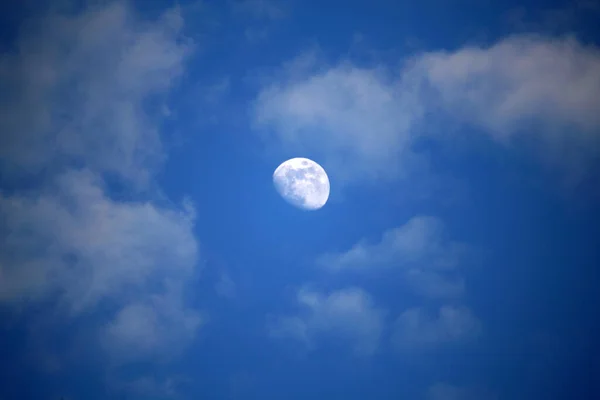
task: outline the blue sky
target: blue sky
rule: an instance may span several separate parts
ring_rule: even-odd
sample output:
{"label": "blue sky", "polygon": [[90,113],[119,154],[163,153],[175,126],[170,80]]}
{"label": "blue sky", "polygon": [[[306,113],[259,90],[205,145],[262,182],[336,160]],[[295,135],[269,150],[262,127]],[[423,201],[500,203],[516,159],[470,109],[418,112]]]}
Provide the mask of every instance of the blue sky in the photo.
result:
{"label": "blue sky", "polygon": [[[568,2],[384,1],[315,2],[254,0],[215,1],[31,2],[1,7],[0,100],[0,399],[376,399],[445,400],[594,399],[600,397],[598,293],[600,254],[600,161],[600,58],[597,4],[587,1]],[[332,184],[329,202],[320,210],[304,213],[284,201],[273,188],[272,173],[280,163],[291,157],[311,157],[325,168]]]}

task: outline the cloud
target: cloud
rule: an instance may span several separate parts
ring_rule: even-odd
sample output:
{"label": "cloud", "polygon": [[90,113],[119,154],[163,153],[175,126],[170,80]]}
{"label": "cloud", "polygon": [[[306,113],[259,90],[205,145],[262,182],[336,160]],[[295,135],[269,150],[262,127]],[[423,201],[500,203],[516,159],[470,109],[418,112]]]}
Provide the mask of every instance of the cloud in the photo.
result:
{"label": "cloud", "polygon": [[443,225],[439,219],[429,216],[415,216],[404,225],[384,232],[379,243],[369,244],[364,240],[356,244],[346,252],[325,254],[319,258],[318,263],[323,266],[335,270],[375,268],[402,265],[428,264],[433,268],[451,268],[457,265],[464,248],[461,244],[449,241],[445,238]]}
{"label": "cloud", "polygon": [[215,286],[215,290],[217,294],[221,297],[228,298],[234,298],[236,295],[236,284],[227,273],[222,272]]}
{"label": "cloud", "polygon": [[496,395],[485,389],[472,387],[462,387],[451,385],[446,383],[438,382],[433,385],[428,389],[426,397],[427,400],[494,400],[498,398]]}
{"label": "cloud", "polygon": [[407,273],[406,277],[408,282],[414,287],[417,292],[426,297],[433,298],[457,298],[463,295],[465,291],[465,283],[464,279],[455,273],[428,271],[424,268],[412,268]]}
{"label": "cloud", "polygon": [[518,143],[520,138],[531,138],[545,162],[557,164],[567,169],[583,170],[593,155],[597,155],[600,126],[600,117],[596,111],[600,108],[600,50],[596,47],[582,44],[575,39],[521,35],[510,37],[489,46],[470,46],[451,51],[433,51],[417,53],[405,59],[403,69],[393,70],[383,65],[368,68],[357,65],[347,60],[331,66],[306,56],[283,67],[283,72],[263,86],[253,106],[254,127],[268,144],[284,152],[307,152],[319,158],[339,185],[370,181],[378,179],[402,178],[424,167],[424,150],[417,150],[420,139],[456,137],[467,125],[501,143]]}
{"label": "cloud", "polygon": [[571,187],[591,177],[590,166],[596,162],[600,147],[600,117],[596,111],[600,108],[600,51],[598,47],[582,44],[572,37],[548,38],[530,35],[512,36],[489,47],[468,47],[452,52],[431,52],[415,58],[414,63],[406,72],[406,76],[427,88],[423,101],[430,104],[428,108],[441,110],[441,121],[450,121],[456,126],[466,124],[487,135],[499,144],[516,146],[525,143],[529,148],[535,150],[535,157],[546,166],[557,169],[564,183]]}
{"label": "cloud", "polygon": [[7,184],[0,194],[0,304],[26,310],[29,304],[57,305],[60,315],[72,317],[75,324],[85,321],[98,328],[89,340],[98,340],[115,361],[124,362],[158,356],[163,357],[174,355],[191,340],[203,321],[201,313],[187,305],[185,285],[196,277],[199,255],[198,244],[194,235],[195,211],[192,204],[172,205],[161,193],[153,176],[165,157],[160,129],[168,96],[183,71],[186,59],[193,46],[181,33],[183,21],[178,9],[169,10],[154,21],[141,20],[125,3],[115,2],[93,6],[68,15],[51,14],[26,23],[12,51],[0,54],[0,131],[0,162]]}
{"label": "cloud", "polygon": [[396,160],[410,160],[412,156],[411,146],[413,125],[421,112],[419,105],[414,103],[406,92],[382,69],[361,69],[347,63],[329,68],[315,68],[316,60],[304,55],[289,65],[283,79],[265,87],[258,96],[254,108],[254,122],[257,129],[263,132],[266,138],[285,150],[312,152],[323,159],[323,165],[340,184],[364,179],[397,177],[406,171],[407,166],[400,166]]}
{"label": "cloud", "polygon": [[147,202],[118,202],[107,197],[98,176],[88,171],[70,171],[57,177],[55,182],[42,191],[31,195],[0,197],[0,211],[2,215],[4,252],[0,256],[2,260],[0,291],[0,299],[6,301],[43,298],[58,293],[75,313],[96,305],[104,297],[136,297],[138,288],[144,289],[148,286],[157,286],[166,278],[180,280],[191,275],[197,259],[197,245],[192,231],[194,220],[193,208],[181,210],[162,208]]}
{"label": "cloud", "polygon": [[[417,216],[412,218],[404,225],[384,232],[379,242],[373,243],[362,240],[346,252],[324,254],[317,259],[317,264],[333,272],[346,272],[371,273],[395,268],[404,272],[403,277],[414,289],[420,295],[430,299],[453,299],[461,297],[465,290],[465,281],[457,272],[460,263],[466,261],[469,250],[467,246],[461,243],[451,241],[446,235],[443,224],[437,218],[428,216]],[[461,342],[477,336],[481,330],[481,323],[466,307],[443,305],[436,316],[431,316],[422,308],[413,308],[405,311],[396,319],[391,340],[395,347],[402,350],[427,348],[453,342]],[[287,327],[298,335],[307,333],[297,328],[305,329],[300,320],[288,320],[287,324],[295,324],[294,328]]]}
{"label": "cloud", "polygon": [[2,168],[32,172],[42,171],[54,164],[83,164],[97,171],[113,173],[123,178],[142,184],[148,181],[150,172],[164,159],[158,127],[158,113],[152,111],[160,108],[167,92],[182,73],[184,60],[192,48],[180,34],[183,21],[177,10],[168,11],[157,22],[140,21],[133,12],[120,1],[101,7],[95,7],[75,16],[52,15],[26,23],[14,52],[0,55],[0,80],[3,84],[0,96],[0,130],[5,132],[0,140],[0,160]]}
{"label": "cloud", "polygon": [[522,128],[529,128],[528,123],[533,122],[540,125],[542,135],[564,134],[564,127],[574,128],[574,135],[597,135],[600,124],[600,117],[595,111],[600,105],[597,92],[600,88],[600,51],[595,47],[582,45],[573,38],[550,39],[533,36],[514,36],[487,48],[469,47],[453,52],[433,52],[417,56],[407,72],[410,77],[423,77],[439,97],[440,103],[453,117],[460,118],[479,125],[496,138],[500,140],[522,132]]}
{"label": "cloud", "polygon": [[123,307],[112,320],[106,325],[104,335],[104,344],[115,360],[122,362],[158,356],[164,359],[170,359],[180,354],[181,350],[194,338],[197,331],[203,322],[203,315],[193,308],[186,307],[179,292],[182,288],[181,281],[177,286],[164,293],[151,294],[147,299],[134,301]]}
{"label": "cloud", "polygon": [[468,247],[464,244],[452,241],[448,239],[441,221],[435,217],[427,216],[417,216],[412,218],[404,225],[384,232],[379,242],[375,243],[370,243],[363,239],[344,252],[323,254],[317,258],[316,264],[332,272],[355,271],[366,273],[389,268],[403,268],[406,272],[406,277],[420,293],[433,297],[454,297],[460,295],[464,290],[464,283],[461,278],[456,276],[454,269],[463,261],[468,253]]}
{"label": "cloud", "polygon": [[404,311],[395,322],[392,337],[392,344],[399,350],[415,350],[433,347],[446,344],[465,341],[477,337],[481,331],[481,323],[466,307],[442,306],[439,310],[438,314],[434,316],[429,314],[422,308],[415,308]]}
{"label": "cloud", "polygon": [[193,233],[194,213],[190,205],[181,209],[161,208],[149,202],[117,202],[106,196],[96,175],[86,171],[71,171],[58,177],[57,183],[41,193],[29,196],[0,197],[0,214],[3,221],[1,239],[4,251],[0,253],[0,301],[10,304],[57,299],[73,317],[105,308],[116,310],[113,319],[108,320],[103,342],[111,354],[122,360],[147,356],[176,354],[178,348],[190,340],[202,321],[201,314],[185,306],[183,284],[194,277],[198,259],[198,247]]}
{"label": "cloud", "polygon": [[300,314],[293,316],[281,316],[274,319],[269,327],[269,333],[271,337],[278,338],[288,337],[302,342],[311,348],[316,346],[316,341],[329,337],[347,343],[357,355],[371,355],[377,351],[384,326],[384,320],[385,312],[377,307],[366,292],[358,288],[349,288],[325,294],[305,288],[297,292],[297,302],[301,309]]}

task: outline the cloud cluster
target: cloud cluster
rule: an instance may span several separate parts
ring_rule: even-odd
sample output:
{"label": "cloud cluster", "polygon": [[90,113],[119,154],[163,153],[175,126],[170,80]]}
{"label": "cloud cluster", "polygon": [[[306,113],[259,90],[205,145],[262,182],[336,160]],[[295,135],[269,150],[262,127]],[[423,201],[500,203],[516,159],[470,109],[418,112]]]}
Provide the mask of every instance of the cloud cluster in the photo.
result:
{"label": "cloud cluster", "polygon": [[190,45],[180,34],[183,22],[177,10],[168,11],[157,21],[140,21],[124,3],[117,2],[102,6],[93,7],[78,15],[50,15],[30,22],[21,34],[14,51],[0,56],[0,79],[3,83],[1,94],[0,129],[5,133],[0,140],[0,161],[3,169],[32,172],[48,169],[50,165],[84,165],[96,171],[112,173],[124,178],[142,183],[150,179],[152,170],[163,158],[159,127],[162,101],[182,72],[184,60],[191,49]]}
{"label": "cloud cluster", "polygon": [[[451,241],[446,234],[442,223],[436,218],[428,216],[416,216],[402,226],[385,232],[379,242],[370,244],[364,239],[344,252],[324,254],[317,258],[316,264],[332,273],[355,272],[365,275],[378,271],[383,273],[392,268],[401,270],[405,279],[418,295],[430,300],[442,301],[459,300],[464,291],[464,282],[457,270],[468,253],[468,248],[463,244]],[[361,289],[354,288],[333,292],[327,296],[301,289],[298,295],[298,303],[311,312],[289,317],[281,317],[270,333],[276,336],[289,336],[312,346],[318,332],[354,338],[364,348],[364,340],[368,338],[368,354],[373,354],[380,344],[386,312],[375,306],[369,295]],[[467,307],[445,304],[438,309],[436,314],[431,313],[428,307],[408,309],[399,315],[393,325],[391,343],[398,350],[416,350],[469,340],[479,335],[482,325]]]}
{"label": "cloud cluster", "polygon": [[163,274],[190,276],[197,257],[197,244],[191,232],[194,220],[193,210],[177,210],[163,209],[149,202],[116,202],[107,197],[100,178],[88,170],[71,170],[58,176],[48,187],[29,195],[0,196],[0,208],[3,214],[3,241],[6,251],[2,253],[2,281],[0,285],[0,297],[3,301],[37,299],[59,292],[74,313],[96,305],[104,297],[135,297],[139,288],[151,283],[151,278],[160,282]]}
{"label": "cloud cluster", "polygon": [[[347,60],[334,65],[323,64],[312,54],[304,54],[283,67],[281,73],[262,88],[252,107],[253,127],[266,143],[285,153],[302,152],[318,158],[338,186],[365,184],[378,181],[411,179],[416,185],[422,175],[428,140],[443,144],[468,135],[485,135],[489,141],[507,147],[528,145],[546,165],[559,166],[569,178],[582,179],[599,155],[600,127],[600,50],[570,37],[544,37],[532,35],[515,35],[486,46],[469,46],[450,51],[420,52],[405,59],[400,69],[392,70],[385,66],[366,67]],[[466,287],[458,267],[468,261],[469,246],[448,239],[439,220],[432,217],[416,216],[402,226],[385,231],[376,243],[363,239],[349,249],[324,254],[315,261],[318,266],[332,273],[368,274],[377,271],[382,274],[391,269],[401,270],[406,282],[433,307],[422,307],[405,310],[395,321],[391,342],[399,349],[417,348],[462,341],[476,337],[481,331],[481,324],[468,308],[459,304]],[[305,340],[307,328],[306,316],[285,320],[290,335]],[[334,327],[324,325],[333,333]]]}
{"label": "cloud cluster", "polygon": [[575,137],[585,141],[587,135],[597,135],[600,127],[600,117],[596,111],[600,105],[600,100],[596,94],[600,87],[600,52],[598,48],[581,44],[573,38],[549,39],[532,36],[514,36],[487,48],[467,47],[454,52],[431,52],[416,57],[405,72],[410,78],[422,80],[434,90],[439,104],[452,116],[480,126],[496,139],[503,140],[517,134],[535,134],[530,127],[537,124],[540,129],[534,130],[547,139],[554,135],[565,135],[567,127]]}
{"label": "cloud cluster", "polygon": [[527,35],[510,37],[489,46],[463,48],[453,51],[420,52],[406,60],[402,69],[391,71],[386,67],[365,68],[348,61],[333,66],[317,65],[316,61],[290,63],[280,78],[265,86],[257,98],[254,107],[255,128],[265,137],[276,141],[281,149],[311,152],[323,159],[323,164],[338,182],[345,184],[381,179],[404,177],[420,166],[419,138],[428,137],[445,138],[458,132],[466,125],[500,143],[519,142],[518,138],[529,138],[534,141],[543,160],[562,167],[581,171],[598,152],[600,118],[596,112],[600,107],[600,49],[582,44],[573,38],[549,38]]}
{"label": "cloud cluster", "polygon": [[301,288],[297,294],[297,303],[301,310],[297,316],[276,317],[269,328],[270,336],[276,338],[288,337],[301,341],[310,348],[317,347],[317,341],[327,337],[342,341],[353,349],[354,353],[358,355],[372,355],[377,351],[384,327],[385,312],[376,306],[370,296],[363,290],[359,288],[348,288],[328,293],[324,293],[306,288]]}
{"label": "cloud cluster", "polygon": [[[272,83],[259,94],[255,106],[255,123],[257,128],[265,131],[266,136],[286,150],[292,149],[314,153],[323,158],[323,165],[338,183],[377,178],[392,178],[406,172],[407,165],[398,165],[396,159],[411,159],[411,132],[416,121],[421,114],[418,104],[414,103],[398,84],[382,70],[361,69],[349,64],[344,64],[311,74],[304,72],[305,67],[300,68],[300,72],[288,73],[293,77],[285,81]],[[293,64],[295,70],[298,62]]]}
{"label": "cloud cluster", "polygon": [[[400,227],[383,232],[380,242],[369,244],[364,239],[345,252],[325,254],[317,258],[317,264],[331,272],[337,273],[349,270],[359,271],[363,274],[368,274],[382,268],[394,268],[403,271],[404,280],[412,286],[416,293],[429,299],[446,300],[457,300],[464,294],[465,284],[458,271],[460,264],[466,262],[469,250],[467,245],[449,240],[441,220],[428,216],[416,216]],[[444,305],[439,310],[438,315],[431,315],[426,308],[415,308],[404,311],[395,322],[391,341],[397,349],[403,350],[427,347],[465,340],[477,336],[480,330],[480,323],[467,308],[448,305]]]}
{"label": "cloud cluster", "polygon": [[[194,276],[198,261],[198,245],[193,233],[195,214],[192,204],[170,205],[156,191],[153,175],[163,158],[160,129],[166,97],[180,75],[192,45],[181,35],[182,19],[177,10],[170,10],[154,21],[141,20],[129,7],[119,2],[95,6],[74,14],[46,16],[26,24],[13,51],[0,55],[0,107],[0,165],[5,173],[5,189],[0,195],[0,300],[4,306],[53,300],[67,316],[97,315],[100,320],[99,340],[118,361],[173,354],[192,337],[202,321],[201,315],[185,303],[185,282]],[[29,182],[26,188],[13,182]]]}
{"label": "cloud cluster", "polygon": [[434,298],[455,297],[461,295],[464,289],[464,281],[455,273],[460,263],[465,261],[469,253],[468,245],[453,241],[448,238],[443,225],[439,219],[429,216],[415,216],[402,226],[385,231],[377,243],[369,243],[363,239],[345,251],[324,254],[318,257],[316,263],[322,268],[334,273],[349,271],[364,273],[371,273],[385,269],[394,268],[403,270],[407,279],[418,293]]}

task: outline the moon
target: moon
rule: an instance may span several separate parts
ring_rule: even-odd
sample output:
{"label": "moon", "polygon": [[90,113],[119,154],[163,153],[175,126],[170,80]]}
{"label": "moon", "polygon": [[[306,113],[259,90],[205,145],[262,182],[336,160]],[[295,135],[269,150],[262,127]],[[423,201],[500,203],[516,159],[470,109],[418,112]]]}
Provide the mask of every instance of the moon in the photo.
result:
{"label": "moon", "polygon": [[329,197],[330,189],[330,185],[328,177],[324,169],[317,163],[309,159],[300,157],[290,159],[279,165],[273,174],[273,180],[275,188],[282,197],[291,204],[299,208],[306,210],[315,210],[319,209],[325,205]]}

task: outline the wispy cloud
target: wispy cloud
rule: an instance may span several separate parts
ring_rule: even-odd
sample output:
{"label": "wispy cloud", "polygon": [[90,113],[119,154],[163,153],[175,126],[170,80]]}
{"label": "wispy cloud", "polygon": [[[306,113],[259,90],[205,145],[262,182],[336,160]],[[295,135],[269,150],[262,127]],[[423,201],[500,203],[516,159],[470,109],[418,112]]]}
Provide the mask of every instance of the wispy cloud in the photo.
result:
{"label": "wispy cloud", "polygon": [[378,242],[370,243],[363,239],[346,251],[320,255],[316,261],[319,266],[332,272],[353,271],[368,273],[390,268],[404,269],[406,278],[415,288],[419,292],[431,297],[454,297],[463,293],[464,283],[460,277],[456,276],[455,270],[466,258],[469,253],[468,245],[453,241],[448,238],[441,221],[434,217],[426,216],[412,217],[405,225],[384,232]]}
{"label": "wispy cloud", "polygon": [[203,320],[202,316],[197,310],[187,307],[181,296],[183,282],[177,282],[177,284],[163,292],[151,293],[139,300],[131,301],[119,310],[115,317],[105,327],[103,334],[104,343],[114,360],[121,363],[134,360],[147,359],[154,357],[169,360],[179,355],[181,351],[194,337]]}
{"label": "wispy cloud", "polygon": [[467,47],[454,52],[433,52],[415,57],[414,62],[407,72],[408,76],[424,78],[438,96],[440,105],[454,117],[479,125],[496,138],[501,140],[523,132],[530,122],[537,124],[541,129],[536,130],[543,138],[566,133],[564,127],[573,129],[577,137],[583,139],[588,135],[595,135],[600,124],[600,117],[595,111],[600,105],[597,92],[600,87],[600,49],[580,44],[575,38],[549,39],[533,36],[514,36],[487,48]]}
{"label": "wispy cloud", "polygon": [[[463,294],[465,289],[464,279],[457,273],[457,268],[464,259],[464,255],[468,254],[466,245],[448,240],[441,223],[437,218],[420,216],[413,218],[401,227],[384,232],[379,243],[368,244],[364,239],[345,252],[327,254],[318,258],[318,264],[334,272],[355,271],[366,274],[394,268],[406,271],[404,277],[417,293],[427,298],[434,299],[460,298]],[[480,323],[467,308],[445,305],[440,308],[437,316],[430,316],[425,309],[415,308],[404,311],[395,322],[392,341],[397,348],[419,348],[438,345],[447,342],[460,341],[477,335],[481,328]]]}
{"label": "wispy cloud", "polygon": [[327,338],[334,339],[350,346],[357,355],[371,355],[378,350],[380,339],[383,332],[385,311],[377,307],[369,295],[360,288],[349,288],[329,293],[322,293],[305,288],[298,291],[297,300],[300,311],[297,315],[275,317],[269,326],[269,333],[271,337],[278,338],[286,337],[301,341],[311,348],[318,347],[318,341]]}
{"label": "wispy cloud", "polygon": [[217,282],[215,285],[215,290],[218,295],[225,298],[232,298],[236,296],[236,284],[227,273],[222,272],[219,277]]}
{"label": "wispy cloud", "polygon": [[182,73],[183,63],[191,48],[180,36],[183,19],[176,10],[165,13],[157,22],[140,21],[123,3],[112,3],[106,6],[92,8],[76,16],[52,15],[29,23],[33,28],[23,31],[18,43],[17,52],[0,55],[0,76],[3,86],[0,96],[3,106],[0,112],[0,129],[5,133],[0,140],[0,161],[3,167],[34,172],[47,169],[49,165],[85,165],[97,171],[113,173],[138,183],[148,182],[150,172],[164,158],[157,122],[158,113],[154,112],[152,104],[160,105],[164,95]]}
{"label": "wispy cloud", "polygon": [[459,298],[465,293],[465,279],[456,271],[449,272],[433,271],[426,268],[412,268],[407,271],[406,278],[408,283],[414,288],[417,293],[429,298]]}
{"label": "wispy cloud", "polygon": [[[326,254],[318,258],[317,263],[333,272],[355,271],[365,274],[379,271],[383,273],[390,268],[404,270],[404,279],[414,288],[415,292],[429,299],[456,299],[463,295],[465,288],[465,282],[458,272],[459,263],[466,261],[464,256],[469,253],[466,245],[452,241],[447,237],[442,222],[433,217],[420,216],[414,217],[401,227],[384,232],[379,242],[370,244],[363,240],[346,252]],[[434,346],[449,342],[461,341],[478,335],[481,329],[481,324],[466,307],[444,305],[439,310],[439,315],[429,315],[425,308],[413,308],[404,311],[395,321],[392,342],[397,348],[412,349]]]}
{"label": "wispy cloud", "polygon": [[409,94],[395,82],[392,76],[382,69],[362,69],[347,63],[329,68],[321,68],[312,57],[303,56],[288,66],[283,79],[266,86],[256,100],[254,115],[256,127],[264,131],[267,137],[286,150],[313,152],[324,159],[323,164],[339,184],[366,179],[395,177],[404,172],[408,165],[399,165],[398,160],[410,161],[412,155],[411,144],[411,133],[414,124],[421,114],[420,106],[412,101]]}
{"label": "wispy cloud", "polygon": [[170,357],[191,340],[202,322],[201,314],[187,305],[185,285],[195,277],[198,264],[198,244],[194,236],[195,212],[192,203],[172,205],[161,195],[153,176],[165,156],[160,131],[166,97],[181,75],[192,45],[181,33],[183,19],[177,9],[168,11],[154,21],[141,20],[125,3],[115,2],[91,7],[69,15],[54,14],[25,23],[15,51],[0,55],[1,102],[0,117],[0,162],[8,182],[20,182],[9,178],[27,178],[27,190],[13,184],[0,194],[0,302],[5,305],[57,304],[62,317],[95,319],[91,326],[100,327],[88,340],[98,339],[113,360],[123,362],[157,356]]}
{"label": "wispy cloud", "polygon": [[436,315],[429,314],[426,310],[419,308],[410,309],[403,312],[395,322],[392,337],[392,344],[399,350],[416,350],[469,340],[478,336],[482,330],[480,321],[466,307],[442,306]]}
{"label": "wispy cloud", "polygon": [[194,219],[193,209],[183,210],[161,208],[149,202],[116,202],[106,195],[98,176],[88,171],[70,171],[61,175],[43,191],[30,195],[0,197],[0,211],[3,216],[3,227],[8,233],[3,234],[2,273],[3,278],[0,284],[0,299],[7,301],[44,298],[58,292],[74,314],[94,306],[106,297],[133,298],[148,286],[156,286],[160,279],[170,277],[179,281],[191,275],[197,259],[197,246],[192,230]]}
{"label": "wispy cloud", "polygon": [[582,44],[572,37],[556,38],[546,38],[533,35],[522,35],[508,38],[489,47],[467,47],[454,52],[432,52],[415,57],[413,65],[404,73],[412,80],[419,81],[430,93],[422,97],[430,109],[438,109],[440,120],[458,126],[465,124],[487,135],[495,141],[508,146],[517,146],[527,143],[537,159],[547,166],[558,169],[562,182],[570,186],[589,178],[589,170],[599,155],[600,143],[600,117],[596,111],[600,108],[600,98],[596,95],[600,89],[600,49],[594,46]]}
{"label": "wispy cloud", "polygon": [[582,44],[574,38],[554,38],[526,35],[508,37],[490,46],[477,47],[471,46],[452,51],[433,51],[417,53],[404,61],[404,67],[395,71],[383,65],[366,68],[347,61],[331,66],[315,58],[299,67],[297,62],[283,67],[283,74],[265,84],[253,107],[255,127],[269,143],[284,151],[302,151],[318,155],[340,185],[375,179],[404,177],[422,166],[422,152],[416,146],[423,137],[447,138],[462,132],[465,125],[503,144],[520,143],[519,138],[532,137],[545,162],[555,163],[567,169],[582,169],[598,151],[600,119],[596,110],[600,108],[600,51],[597,47]]}
{"label": "wispy cloud", "polygon": [[364,239],[345,252],[325,254],[317,259],[318,265],[335,270],[349,270],[389,267],[408,267],[418,264],[425,264],[431,268],[438,268],[442,269],[455,267],[466,250],[466,246],[449,240],[446,236],[442,222],[437,218],[429,216],[415,216],[400,227],[388,230],[383,233],[379,242],[375,243],[368,243]]}

